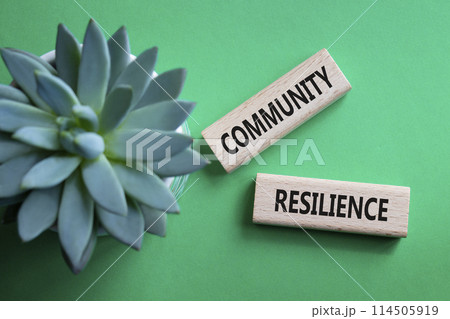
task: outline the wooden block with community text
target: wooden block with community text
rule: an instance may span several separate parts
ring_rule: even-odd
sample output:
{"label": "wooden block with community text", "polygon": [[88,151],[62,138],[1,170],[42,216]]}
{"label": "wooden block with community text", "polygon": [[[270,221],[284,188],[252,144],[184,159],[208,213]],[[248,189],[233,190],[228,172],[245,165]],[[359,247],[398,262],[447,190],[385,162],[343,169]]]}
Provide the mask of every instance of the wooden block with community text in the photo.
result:
{"label": "wooden block with community text", "polygon": [[407,235],[410,195],[410,187],[405,187],[320,179],[264,174],[259,173],[256,180],[253,219],[253,223],[313,229],[348,232],[393,237],[406,237]]}
{"label": "wooden block with community text", "polygon": [[231,172],[255,156],[322,110],[350,90],[351,86],[326,49],[323,49],[271,84],[204,130],[201,133],[227,172]]}

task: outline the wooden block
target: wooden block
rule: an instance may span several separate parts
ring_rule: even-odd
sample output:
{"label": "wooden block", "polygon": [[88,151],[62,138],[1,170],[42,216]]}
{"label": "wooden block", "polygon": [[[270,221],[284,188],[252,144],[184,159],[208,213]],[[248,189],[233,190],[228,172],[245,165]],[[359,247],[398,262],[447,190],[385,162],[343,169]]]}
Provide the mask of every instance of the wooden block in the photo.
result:
{"label": "wooden block", "polygon": [[201,133],[227,172],[232,171],[255,156],[269,146],[325,108],[350,90],[351,86],[326,49],[323,49],[271,84],[204,130]]}
{"label": "wooden block", "polygon": [[309,178],[263,174],[257,174],[253,217],[253,223],[347,232],[395,237],[407,237],[410,194],[410,188],[406,187],[339,181]]}

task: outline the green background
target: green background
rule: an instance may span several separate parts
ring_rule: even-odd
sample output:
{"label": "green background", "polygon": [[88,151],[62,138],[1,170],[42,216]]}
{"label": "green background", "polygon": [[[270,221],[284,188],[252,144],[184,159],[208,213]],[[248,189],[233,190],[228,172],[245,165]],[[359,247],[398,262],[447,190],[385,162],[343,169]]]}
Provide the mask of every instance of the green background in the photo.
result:
{"label": "green background", "polygon": [[[448,33],[450,29],[450,3],[446,1],[394,1],[380,0],[328,50],[354,87],[345,97],[286,137],[298,139],[298,146],[289,148],[288,165],[280,165],[280,147],[271,147],[261,154],[268,165],[260,166],[255,161],[227,175],[217,162],[190,177],[188,185],[199,179],[180,200],[181,215],[169,215],[167,238],[145,235],[143,250],[126,252],[80,300],[171,300],[256,300],[370,300],[369,296],[343,271],[301,230],[251,224],[256,172],[407,186],[411,187],[409,233],[406,239],[393,239],[359,235],[316,231],[309,232],[376,300],[448,300],[450,295],[449,212],[450,203],[448,166],[450,157],[448,88],[450,71]],[[192,135],[200,139],[202,130],[279,77],[321,49],[329,47],[373,1],[80,1],[80,4],[111,34],[123,24],[128,28],[132,50],[136,54],[156,44],[159,48],[158,73],[177,67],[187,67],[188,75],[182,98],[199,102],[192,115],[198,123],[189,120]],[[76,276],[69,271],[61,256],[56,234],[48,232],[30,243],[20,243],[15,224],[0,226],[0,299],[77,299],[127,248],[110,238],[101,238],[86,270]],[[73,0],[43,1],[2,1],[0,13],[0,46],[20,48],[40,55],[54,48],[57,24],[63,21],[81,41],[89,17]],[[320,166],[314,161],[307,161],[299,167],[294,164],[303,141],[308,138],[313,139],[327,165]],[[0,70],[0,82],[9,83],[10,77],[2,63]]]}

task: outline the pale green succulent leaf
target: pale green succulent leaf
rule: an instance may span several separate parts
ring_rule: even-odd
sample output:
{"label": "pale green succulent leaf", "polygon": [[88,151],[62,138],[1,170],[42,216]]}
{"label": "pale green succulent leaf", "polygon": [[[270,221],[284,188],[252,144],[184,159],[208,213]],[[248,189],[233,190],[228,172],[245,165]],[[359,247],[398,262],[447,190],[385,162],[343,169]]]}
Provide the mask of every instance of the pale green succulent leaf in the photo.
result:
{"label": "pale green succulent leaf", "polygon": [[72,262],[64,250],[63,248],[62,250],[62,254],[64,259],[71,270],[74,274],[78,274],[79,273],[85,268],[91,257],[93,253],[96,244],[97,238],[97,232],[95,224],[94,224],[88,243],[79,260],[75,262]]}
{"label": "pale green succulent leaf", "polygon": [[103,138],[99,135],[91,132],[87,132],[76,135],[73,141],[73,145],[75,148],[77,154],[87,159],[94,159],[104,152],[105,146]]}
{"label": "pale green succulent leaf", "polygon": [[24,176],[35,164],[44,158],[44,155],[40,153],[34,152],[11,159],[0,166],[0,197],[9,197],[17,195],[27,191],[21,187],[21,183]]}
{"label": "pale green succulent leaf", "polygon": [[27,96],[20,90],[11,86],[7,85],[0,84],[0,100],[3,99],[10,100],[18,102],[27,104],[30,103],[30,102]]}
{"label": "pale green succulent leaf", "polygon": [[134,108],[136,109],[152,104],[157,103],[168,100],[176,100],[179,96],[183,88],[186,76],[186,70],[181,68],[171,70],[158,75],[152,80],[144,93],[139,101]]}
{"label": "pale green succulent leaf", "polygon": [[11,139],[7,134],[0,133],[0,163],[5,162],[12,158],[26,154],[37,149],[30,146]]}
{"label": "pale green succulent leaf", "polygon": [[86,130],[91,131],[97,131],[99,127],[99,123],[98,118],[96,114],[89,106],[75,105],[74,105],[72,109],[72,111],[80,126]]}
{"label": "pale green succulent leaf", "polygon": [[131,107],[131,102],[133,94],[131,86],[118,86],[108,95],[106,100],[100,116],[100,130],[104,133],[108,132],[115,129],[123,120],[127,115]]}
{"label": "pale green succulent leaf", "polygon": [[[190,136],[173,132],[144,129],[121,130],[119,129],[112,132],[105,138],[106,150],[106,154],[108,157],[123,161],[132,159],[139,162],[154,161],[159,161],[166,158],[171,158],[191,145],[193,140]],[[127,144],[129,149],[127,155]]]}
{"label": "pale green succulent leaf", "polygon": [[67,179],[75,170],[81,162],[81,158],[77,156],[58,154],[60,155],[53,155],[41,161],[32,167],[22,179],[22,188],[28,189],[35,188],[47,188],[55,186]]}
{"label": "pale green succulent leaf", "polygon": [[125,216],[120,216],[109,211],[99,206],[96,207],[96,213],[101,225],[105,228],[108,233],[121,242],[138,250],[141,248],[144,231],[144,219],[138,207],[130,200],[128,202],[128,214]]}
{"label": "pale green succulent leaf", "polygon": [[35,107],[21,103],[7,100],[0,100],[0,131],[13,132],[25,126],[33,126],[51,128],[57,128],[55,121],[56,117]]}
{"label": "pale green succulent leaf", "polygon": [[54,187],[45,189],[33,190],[27,197],[21,206],[18,215],[18,231],[21,238],[24,242],[30,241],[40,235],[44,231],[52,226],[56,220],[60,202],[60,197],[62,189],[62,184]]}
{"label": "pale green succulent leaf", "polygon": [[77,124],[78,124],[75,118],[59,116],[60,117],[57,117],[55,121],[59,128],[61,132],[70,130],[78,127]]}
{"label": "pale green succulent leaf", "polygon": [[165,238],[166,234],[167,216],[166,212],[144,205],[140,205],[141,211],[144,217],[145,227],[145,231]]}
{"label": "pale green succulent leaf", "polygon": [[169,162],[161,164],[161,162],[152,162],[151,164],[153,172],[162,177],[167,177],[184,175],[189,174],[201,169],[210,163],[199,153],[191,148],[187,148],[187,149],[173,156]]}
{"label": "pale green succulent leaf", "polygon": [[84,182],[92,197],[98,205],[116,214],[123,215],[127,215],[127,205],[124,191],[115,172],[106,157],[102,154],[97,159],[89,161],[84,161],[82,165],[82,174]]}
{"label": "pale green succulent leaf", "polygon": [[131,104],[133,106],[139,101],[143,93],[152,79],[152,74],[156,63],[157,53],[157,49],[158,48],[154,47],[145,51],[137,57],[134,61],[130,62],[126,69],[119,76],[113,86],[111,90],[121,85],[128,85],[132,87],[133,92],[133,96]]}
{"label": "pale green succulent leaf", "polygon": [[65,25],[59,23],[58,28],[55,55],[55,62],[59,77],[67,83],[72,89],[75,93],[77,91],[78,73],[81,57],[81,48],[79,42],[67,28]]}
{"label": "pale green succulent leaf", "polygon": [[58,214],[57,228],[62,247],[67,255],[72,264],[78,264],[85,250],[89,243],[93,229],[94,215],[94,204],[92,199],[89,195],[83,184],[79,171],[77,171],[67,179],[64,185],[61,202]]}
{"label": "pale green succulent leaf", "polygon": [[36,70],[52,74],[43,65],[27,55],[21,53],[10,49],[0,49],[2,57],[12,77],[20,87],[35,104],[40,108],[50,113],[51,109],[39,95],[37,91],[37,85],[34,73]]}
{"label": "pale green succulent leaf", "polygon": [[67,131],[61,131],[59,136],[60,140],[60,143],[63,148],[70,153],[74,154],[78,154],[78,150],[74,142],[74,135]]}
{"label": "pale green succulent leaf", "polygon": [[59,131],[53,128],[35,127],[28,126],[18,129],[12,136],[14,139],[35,147],[47,150],[57,150],[62,149],[59,140]]}
{"label": "pale green succulent leaf", "polygon": [[72,107],[77,104],[80,104],[77,97],[69,85],[62,80],[57,77],[47,73],[43,73],[39,71],[36,71],[37,89],[40,96],[52,109],[57,115],[66,116],[70,116],[72,112]]}
{"label": "pale green succulent leaf", "polygon": [[107,43],[110,56],[110,77],[108,87],[108,92],[118,77],[126,68],[131,61],[130,52],[130,48],[128,36],[125,26],[121,26],[110,38]]}
{"label": "pale green succulent leaf", "polygon": [[26,56],[32,59],[36,62],[40,64],[48,71],[52,74],[56,76],[58,72],[56,70],[50,63],[38,56],[32,53],[18,49],[13,48],[9,48],[9,50],[11,50],[15,52]]}
{"label": "pale green succulent leaf", "polygon": [[78,78],[77,91],[79,99],[83,105],[89,105],[94,111],[99,112],[103,105],[108,83],[110,71],[110,59],[106,41],[98,25],[91,19],[86,32],[83,45]]}
{"label": "pale green succulent leaf", "polygon": [[144,204],[164,211],[175,212],[179,212],[179,207],[173,194],[161,179],[157,176],[144,173],[120,164],[114,163],[112,166],[126,193],[133,198]]}
{"label": "pale green succulent leaf", "polygon": [[123,123],[120,129],[130,129],[138,127],[143,127],[160,130],[176,130],[186,119],[195,107],[195,102],[170,100],[146,106],[133,111],[129,114]]}

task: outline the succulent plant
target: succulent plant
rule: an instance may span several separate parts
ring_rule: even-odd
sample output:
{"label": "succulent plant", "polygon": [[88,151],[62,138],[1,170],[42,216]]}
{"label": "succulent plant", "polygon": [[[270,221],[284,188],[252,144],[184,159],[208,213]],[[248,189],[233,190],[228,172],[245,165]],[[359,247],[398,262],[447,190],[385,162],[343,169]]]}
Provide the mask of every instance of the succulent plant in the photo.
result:
{"label": "succulent plant", "polygon": [[[54,64],[30,53],[14,49],[1,49],[1,55],[14,81],[12,85],[0,85],[0,206],[6,206],[5,219],[17,217],[19,235],[23,241],[30,241],[51,227],[57,230],[64,258],[73,272],[78,273],[85,267],[95,246],[98,231],[102,229],[121,242],[136,249],[141,247],[144,232],[165,236],[166,214],[180,211],[175,197],[163,180],[166,177],[189,174],[208,163],[191,147],[192,137],[176,132],[195,106],[193,102],[176,100],[181,92],[185,77],[184,69],[175,69],[152,77],[157,55],[157,47],[148,49],[132,60],[126,28],[122,27],[107,41],[96,23],[91,19],[87,28],[82,46],[64,25],[58,25]],[[126,141],[136,137],[144,130],[155,134],[145,140],[145,147],[153,147],[164,138],[164,150],[157,149],[151,155],[141,152],[139,159],[146,162],[148,171],[141,171],[126,165],[131,155],[127,154]],[[163,158],[166,165],[159,165]]]}

